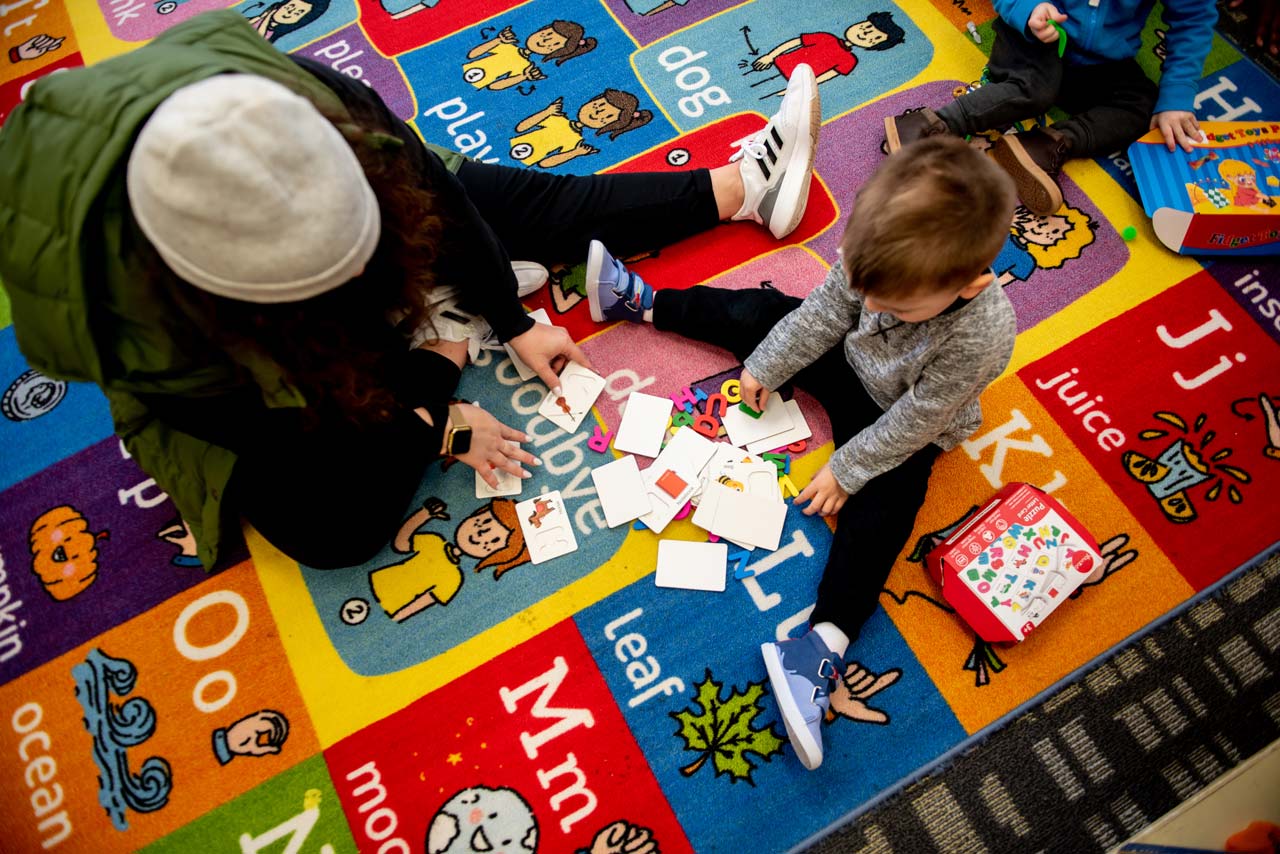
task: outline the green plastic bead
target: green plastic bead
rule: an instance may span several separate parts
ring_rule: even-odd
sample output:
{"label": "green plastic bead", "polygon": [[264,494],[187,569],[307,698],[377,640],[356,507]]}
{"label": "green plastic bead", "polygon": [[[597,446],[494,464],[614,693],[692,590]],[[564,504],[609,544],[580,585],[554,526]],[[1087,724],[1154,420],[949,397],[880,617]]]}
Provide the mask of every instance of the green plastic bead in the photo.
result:
{"label": "green plastic bead", "polygon": [[1127,226],[1122,230],[1121,235],[1125,241],[1132,241],[1136,239],[1137,235],[1137,229],[1133,226]]}

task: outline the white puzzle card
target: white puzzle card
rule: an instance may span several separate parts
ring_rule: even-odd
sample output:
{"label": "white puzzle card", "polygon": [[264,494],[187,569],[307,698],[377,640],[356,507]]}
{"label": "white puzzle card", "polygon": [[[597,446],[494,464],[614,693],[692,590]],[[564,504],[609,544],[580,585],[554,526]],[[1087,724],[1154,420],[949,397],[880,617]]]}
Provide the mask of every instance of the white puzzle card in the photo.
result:
{"label": "white puzzle card", "polygon": [[792,428],[781,433],[758,440],[747,444],[746,449],[750,452],[756,454],[764,453],[811,437],[812,433],[801,411],[799,404],[795,399],[786,401],[787,411],[792,420]]}
{"label": "white puzzle card", "polygon": [[721,483],[751,495],[776,501],[782,501],[781,489],[778,483],[778,469],[772,462],[736,462],[717,480]]}
{"label": "white puzzle card", "polygon": [[701,471],[699,481],[691,500],[695,505],[699,504],[708,484],[728,474],[729,470],[739,461],[762,462],[759,458],[745,452],[741,449],[726,443],[716,443],[711,458]]}
{"label": "white puzzle card", "polygon": [[689,473],[696,478],[716,451],[718,444],[683,425],[662,450],[650,468],[662,465],[668,468],[676,468]]}
{"label": "white puzzle card", "polygon": [[560,491],[550,491],[515,505],[518,519],[533,564],[539,564],[572,552],[578,548],[571,521],[565,510]]}
{"label": "white puzzle card", "polygon": [[557,396],[550,391],[538,409],[539,413],[568,433],[574,433],[588,414],[605,385],[605,380],[594,372],[574,362],[569,362],[560,374],[561,395]]}
{"label": "white puzzle card", "polygon": [[608,526],[612,528],[632,522],[651,510],[646,484],[633,456],[627,455],[608,464],[592,469],[591,474]]}
{"label": "white puzzle card", "polygon": [[740,447],[777,435],[792,428],[790,412],[779,394],[770,394],[763,413],[759,418],[754,418],[746,414],[736,405],[729,408],[722,420],[731,443]]}
{"label": "white puzzle card", "polygon": [[712,483],[708,488],[693,518],[694,524],[733,542],[766,549],[772,551],[778,549],[788,507],[785,503],[744,493],[718,483]]}
{"label": "white puzzle card", "polygon": [[673,404],[669,398],[653,396],[640,392],[632,392],[627,399],[624,412],[613,443],[616,450],[648,457],[658,456]]}
{"label": "white puzzle card", "polygon": [[661,540],[659,544],[657,569],[655,575],[655,585],[660,587],[719,592],[724,592],[726,585],[727,559],[727,546],[723,543],[694,542],[675,540]]}
{"label": "white puzzle card", "polygon": [[749,552],[754,550],[755,546],[747,542],[736,540],[732,540],[711,529],[715,522],[719,501],[722,495],[736,489],[723,483],[719,478],[710,482],[703,493],[691,520],[695,524],[731,543],[738,548],[743,549]]}
{"label": "white puzzle card", "polygon": [[640,521],[656,534],[660,534],[686,504],[693,491],[697,479],[693,473],[684,468],[671,468],[656,462],[643,472],[643,476],[647,499],[651,509],[640,517]]}
{"label": "white puzzle card", "polygon": [[475,494],[478,499],[519,495],[522,491],[524,480],[502,469],[495,469],[498,485],[497,489],[491,488],[482,478],[478,472],[475,473]]}
{"label": "white puzzle card", "polygon": [[[504,344],[503,346],[512,362],[513,366],[522,381],[527,381],[536,377],[536,373],[528,367],[509,344]],[[553,325],[545,309],[539,309],[528,314],[535,322],[547,325]]]}

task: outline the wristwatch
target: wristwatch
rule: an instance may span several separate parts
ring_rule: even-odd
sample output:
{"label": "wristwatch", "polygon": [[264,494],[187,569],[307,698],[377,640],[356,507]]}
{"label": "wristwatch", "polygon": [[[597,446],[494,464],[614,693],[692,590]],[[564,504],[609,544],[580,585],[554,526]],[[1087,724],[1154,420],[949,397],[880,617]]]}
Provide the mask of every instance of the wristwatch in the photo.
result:
{"label": "wristwatch", "polygon": [[472,427],[467,424],[459,407],[454,404],[449,404],[448,411],[450,425],[445,443],[446,454],[450,456],[460,456],[465,454],[470,450],[472,437]]}

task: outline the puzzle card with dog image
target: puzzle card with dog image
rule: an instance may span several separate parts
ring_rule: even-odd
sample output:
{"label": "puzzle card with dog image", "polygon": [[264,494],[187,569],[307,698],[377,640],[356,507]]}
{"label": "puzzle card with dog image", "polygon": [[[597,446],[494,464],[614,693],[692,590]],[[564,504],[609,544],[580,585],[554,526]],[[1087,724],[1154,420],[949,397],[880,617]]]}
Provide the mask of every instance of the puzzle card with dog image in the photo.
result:
{"label": "puzzle card with dog image", "polygon": [[565,511],[560,491],[550,491],[541,495],[517,504],[516,509],[520,526],[533,564],[539,564],[575,551],[578,547],[569,516]]}

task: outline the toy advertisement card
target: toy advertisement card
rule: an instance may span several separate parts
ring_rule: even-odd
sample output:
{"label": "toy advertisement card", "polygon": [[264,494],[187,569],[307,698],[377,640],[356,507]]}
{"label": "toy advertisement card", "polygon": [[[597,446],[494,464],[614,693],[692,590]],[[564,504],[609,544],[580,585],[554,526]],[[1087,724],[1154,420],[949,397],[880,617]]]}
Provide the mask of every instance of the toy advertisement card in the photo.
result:
{"label": "toy advertisement card", "polygon": [[1280,143],[1280,122],[1203,122],[1204,141],[1188,153],[1179,148],[1169,152],[1158,128],[1131,144],[1128,153],[1145,209],[1161,242],[1178,253],[1200,255],[1259,255],[1280,254]]}

